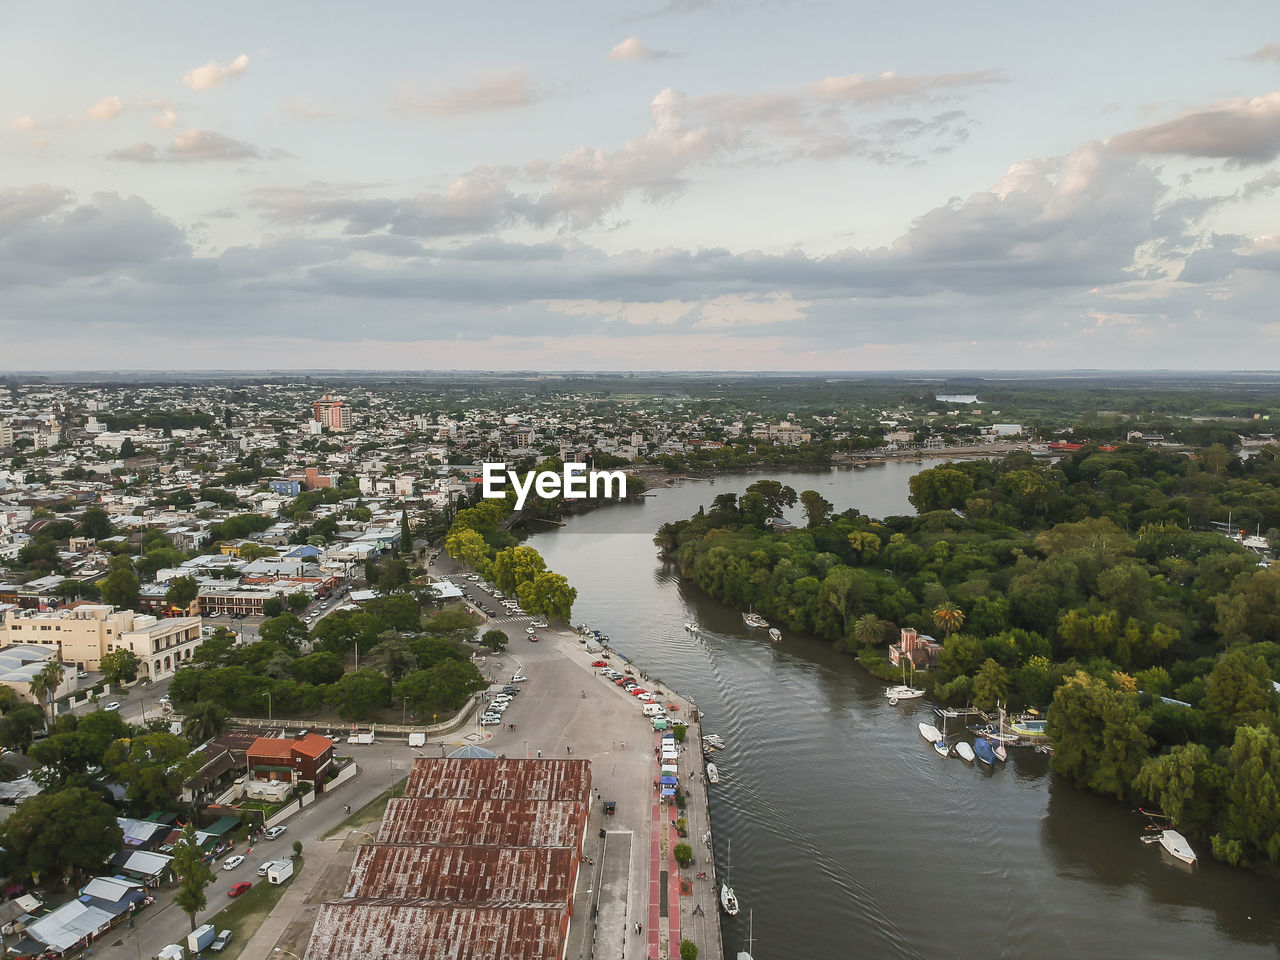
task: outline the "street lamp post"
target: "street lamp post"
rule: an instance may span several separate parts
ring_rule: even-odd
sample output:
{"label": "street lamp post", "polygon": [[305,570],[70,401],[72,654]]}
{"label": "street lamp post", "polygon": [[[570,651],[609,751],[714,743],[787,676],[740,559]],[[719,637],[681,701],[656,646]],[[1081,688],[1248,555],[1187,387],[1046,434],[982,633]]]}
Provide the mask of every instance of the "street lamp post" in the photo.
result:
{"label": "street lamp post", "polygon": [[269,715],[268,720],[270,725],[272,722],[272,705],[271,692],[267,691],[263,694],[268,700],[268,711]]}
{"label": "street lamp post", "polygon": [[402,713],[402,726],[405,725],[407,712],[407,696],[403,698]]}

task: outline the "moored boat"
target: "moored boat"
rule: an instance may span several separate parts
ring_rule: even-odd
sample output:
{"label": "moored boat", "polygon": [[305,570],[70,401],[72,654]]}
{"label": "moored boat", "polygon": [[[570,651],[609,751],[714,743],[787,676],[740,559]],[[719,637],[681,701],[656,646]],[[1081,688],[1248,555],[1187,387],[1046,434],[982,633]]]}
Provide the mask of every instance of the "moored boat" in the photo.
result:
{"label": "moored boat", "polygon": [[995,754],[991,743],[983,737],[977,737],[972,746],[977,759],[989,766],[994,766],[995,760]]}
{"label": "moored boat", "polygon": [[975,752],[972,746],[966,741],[961,740],[955,746],[955,752],[961,759],[968,763],[973,763],[975,760]]}
{"label": "moored boat", "polygon": [[1166,829],[1159,834],[1159,842],[1163,849],[1171,855],[1184,863],[1193,864],[1197,863],[1197,856],[1185,837],[1176,830]]}
{"label": "moored boat", "polygon": [[901,700],[914,699],[919,698],[924,696],[925,691],[905,685],[900,685],[886,689],[885,696],[891,704],[895,704]]}
{"label": "moored boat", "polygon": [[727,849],[725,877],[721,889],[721,905],[724,912],[731,916],[736,916],[740,910],[737,899],[732,888],[729,884],[731,865],[731,840]]}
{"label": "moored boat", "polygon": [[938,728],[931,724],[926,722],[919,722],[918,727],[921,736],[927,741],[933,743],[943,738]]}
{"label": "moored boat", "polygon": [[749,627],[760,629],[768,629],[770,625],[763,617],[752,612],[742,614],[744,624]]}
{"label": "moored boat", "polygon": [[940,737],[938,740],[934,741],[933,746],[936,752],[940,756],[946,758],[950,756],[950,744],[944,737]]}
{"label": "moored boat", "polygon": [[782,633],[776,628],[769,627],[768,634],[773,642],[778,643],[782,641]]}
{"label": "moored boat", "polygon": [[708,763],[706,766],[706,771],[707,781],[712,784],[718,784],[720,778],[716,764],[712,763]]}
{"label": "moored boat", "polygon": [[1002,762],[1006,762],[1008,758],[1008,753],[1005,744],[1002,742],[996,741],[993,745],[993,751],[996,759]]}

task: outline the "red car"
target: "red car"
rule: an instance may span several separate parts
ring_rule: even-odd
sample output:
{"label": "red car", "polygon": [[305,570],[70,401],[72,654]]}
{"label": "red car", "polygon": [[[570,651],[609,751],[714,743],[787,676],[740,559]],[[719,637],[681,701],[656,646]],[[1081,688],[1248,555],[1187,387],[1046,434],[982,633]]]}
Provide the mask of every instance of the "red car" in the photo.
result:
{"label": "red car", "polygon": [[232,886],[228,891],[228,896],[234,898],[239,896],[249,890],[252,885],[251,881],[241,881]]}
{"label": "red car", "polygon": [[528,637],[530,642],[538,642],[539,638],[536,634],[532,634]]}
{"label": "red car", "polygon": [[625,677],[621,677],[614,681],[616,685],[621,686],[625,685],[626,683],[630,682],[629,678]]}
{"label": "red car", "polygon": [[591,666],[596,668],[603,667],[608,665],[607,661],[601,660],[597,660],[592,662]]}
{"label": "red car", "polygon": [[637,687],[628,692],[634,697],[636,697],[640,695],[649,692],[641,688]]}

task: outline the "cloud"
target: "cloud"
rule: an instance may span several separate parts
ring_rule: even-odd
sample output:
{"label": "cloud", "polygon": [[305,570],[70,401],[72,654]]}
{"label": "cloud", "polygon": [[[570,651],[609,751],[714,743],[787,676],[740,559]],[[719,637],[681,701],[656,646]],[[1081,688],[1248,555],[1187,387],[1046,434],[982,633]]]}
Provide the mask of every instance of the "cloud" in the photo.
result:
{"label": "cloud", "polygon": [[341,112],[331,106],[311,104],[295,98],[283,100],[281,106],[282,112],[301,119],[325,119],[338,116]]}
{"label": "cloud", "polygon": [[700,305],[694,327],[703,329],[768,326],[791,323],[804,318],[804,309],[812,305],[807,301],[795,301],[787,292],[773,292],[766,295],[757,296],[727,295],[716,297]]}
{"label": "cloud", "polygon": [[999,70],[987,69],[973,72],[932,75],[911,75],[903,76],[891,71],[872,77],[856,74],[826,78],[809,85],[807,92],[819,101],[834,103],[874,104],[898,100],[921,100],[934,97],[960,88],[982,86],[1009,82]]}
{"label": "cloud", "polygon": [[109,159],[142,163],[178,163],[278,159],[290,156],[281,150],[265,151],[253,145],[214,131],[191,129],[177,133],[167,149],[161,150],[146,141],[136,143],[132,146],[106,154]]}
{"label": "cloud", "polygon": [[1231,99],[1200,109],[1188,110],[1175,119],[1116,135],[1110,141],[1111,148],[1126,153],[1156,155],[1175,155],[1224,159],[1236,167],[1271,161],[1280,155],[1280,91],[1258,97]]}
{"label": "cloud", "polygon": [[527,72],[521,68],[485,75],[469,86],[434,92],[420,97],[408,88],[402,89],[397,96],[396,106],[405,112],[424,113],[430,116],[452,116],[512,109],[531,105],[542,98],[532,89]]}
{"label": "cloud", "polygon": [[670,59],[678,55],[671,52],[647,48],[637,36],[630,36],[612,48],[607,57],[611,61],[654,61]]}
{"label": "cloud", "polygon": [[1274,41],[1262,44],[1257,50],[1240,58],[1244,60],[1269,63],[1280,63],[1280,44]]}
{"label": "cloud", "polygon": [[150,125],[159,130],[167,130],[172,128],[176,123],[178,118],[175,110],[170,107],[164,107],[160,115],[152,117],[149,121]]}
{"label": "cloud", "polygon": [[32,131],[38,129],[38,125],[31,115],[27,114],[16,114],[11,122],[14,128],[23,131]]}
{"label": "cloud", "polygon": [[123,106],[118,96],[109,96],[102,99],[90,107],[86,109],[85,114],[89,119],[106,120],[112,119],[122,112]]}
{"label": "cloud", "polygon": [[195,92],[202,92],[219,86],[246,74],[249,64],[249,57],[245,54],[241,54],[224,67],[213,60],[205,65],[188,71],[182,78],[182,83]]}

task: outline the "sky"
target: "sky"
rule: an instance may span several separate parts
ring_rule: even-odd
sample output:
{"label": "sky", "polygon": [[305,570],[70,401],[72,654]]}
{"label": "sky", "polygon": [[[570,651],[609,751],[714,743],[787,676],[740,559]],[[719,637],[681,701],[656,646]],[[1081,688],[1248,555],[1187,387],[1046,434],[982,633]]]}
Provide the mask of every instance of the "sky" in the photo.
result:
{"label": "sky", "polygon": [[0,370],[214,369],[649,370],[1276,369],[1280,355],[1280,12],[1273,0],[1025,3],[685,0],[637,3],[119,3],[8,4],[0,14]]}

